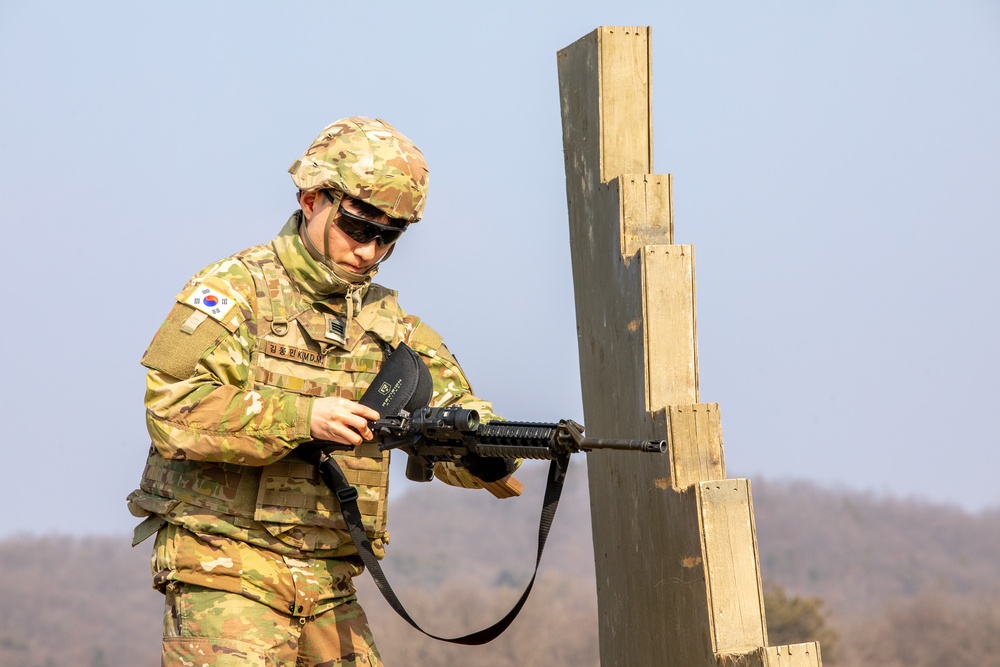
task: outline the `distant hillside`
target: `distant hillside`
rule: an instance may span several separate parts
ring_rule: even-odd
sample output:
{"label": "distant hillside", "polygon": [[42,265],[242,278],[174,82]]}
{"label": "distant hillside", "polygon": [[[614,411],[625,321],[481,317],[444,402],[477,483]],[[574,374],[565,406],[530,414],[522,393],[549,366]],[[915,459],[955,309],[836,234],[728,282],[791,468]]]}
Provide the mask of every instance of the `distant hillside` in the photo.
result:
{"label": "distant hillside", "polygon": [[0,667],[49,667],[67,665],[86,667],[154,667],[159,664],[160,616],[163,598],[149,587],[149,550],[132,550],[125,536],[76,538],[49,536],[12,538],[0,541]]}
{"label": "distant hillside", "polygon": [[[926,666],[1000,665],[1000,607],[994,602],[1000,590],[1000,511],[974,515],[948,507],[835,491],[806,484],[754,480],[753,490],[763,577],[795,596],[821,599],[840,638],[830,665]],[[156,667],[162,598],[149,588],[147,544],[132,551],[125,536],[73,537],[15,537],[0,541],[0,667],[37,667],[70,664],[86,667]],[[477,629],[497,619],[516,599],[533,566],[545,465],[531,464],[519,474],[529,487],[522,499],[499,501],[491,496],[432,484],[416,487],[391,502],[389,523],[393,535],[384,569],[413,615],[433,632],[451,636]],[[543,560],[543,572],[523,613],[503,637],[484,648],[448,647],[418,635],[388,609],[367,577],[358,586],[387,664],[460,664],[484,667],[515,665],[597,665],[596,601],[585,465],[574,462]]]}
{"label": "distant hillside", "polygon": [[803,483],[777,483],[758,481],[753,484],[756,523],[763,577],[781,582],[790,589],[822,597],[834,611],[846,615],[878,613],[887,600],[913,598],[930,591],[946,591],[958,595],[969,595],[1000,583],[1000,509],[973,515],[954,507],[834,491]]}

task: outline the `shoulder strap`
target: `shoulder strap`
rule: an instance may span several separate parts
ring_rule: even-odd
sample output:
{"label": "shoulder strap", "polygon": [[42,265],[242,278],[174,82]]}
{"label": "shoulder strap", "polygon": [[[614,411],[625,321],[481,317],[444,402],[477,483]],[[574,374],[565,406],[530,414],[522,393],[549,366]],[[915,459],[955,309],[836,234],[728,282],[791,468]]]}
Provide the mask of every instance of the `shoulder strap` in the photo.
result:
{"label": "shoulder strap", "polygon": [[260,316],[270,325],[272,331],[280,335],[287,331],[289,321],[298,313],[289,314],[294,308],[294,291],[275,254],[266,246],[255,246],[236,255],[244,264],[253,277],[257,294],[257,301]]}
{"label": "shoulder strap", "polygon": [[427,632],[412,619],[392,589],[373,552],[362,524],[361,514],[357,503],[358,491],[348,483],[343,472],[333,458],[323,452],[320,460],[319,469],[321,477],[338,498],[352,540],[363,562],[370,572],[379,590],[392,608],[414,628],[431,638],[452,643],[466,645],[480,645],[490,642],[504,632],[516,617],[526,601],[535,581],[544,547],[559,501],[569,463],[569,454],[551,460],[550,464],[539,525],[536,559],[533,575],[519,599],[506,615],[488,628],[463,636],[452,638],[441,637]]}

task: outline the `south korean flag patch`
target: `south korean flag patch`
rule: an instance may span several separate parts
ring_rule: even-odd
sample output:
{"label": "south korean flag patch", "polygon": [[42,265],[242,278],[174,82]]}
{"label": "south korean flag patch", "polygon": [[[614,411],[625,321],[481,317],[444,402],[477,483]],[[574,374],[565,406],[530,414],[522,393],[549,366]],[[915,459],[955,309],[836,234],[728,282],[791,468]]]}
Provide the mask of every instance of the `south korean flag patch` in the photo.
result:
{"label": "south korean flag patch", "polygon": [[196,287],[184,302],[189,305],[205,313],[210,317],[221,322],[236,304],[235,299],[217,290],[202,284]]}

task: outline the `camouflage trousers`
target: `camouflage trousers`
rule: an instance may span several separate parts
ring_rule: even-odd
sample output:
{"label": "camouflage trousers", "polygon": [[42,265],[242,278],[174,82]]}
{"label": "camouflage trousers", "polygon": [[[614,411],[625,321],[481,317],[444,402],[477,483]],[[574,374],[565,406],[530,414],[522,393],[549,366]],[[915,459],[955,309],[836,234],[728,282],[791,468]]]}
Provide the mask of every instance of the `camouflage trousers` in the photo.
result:
{"label": "camouflage trousers", "polygon": [[343,603],[313,617],[295,617],[241,595],[178,582],[167,588],[164,614],[162,667],[383,667],[365,615],[354,596],[345,597]]}

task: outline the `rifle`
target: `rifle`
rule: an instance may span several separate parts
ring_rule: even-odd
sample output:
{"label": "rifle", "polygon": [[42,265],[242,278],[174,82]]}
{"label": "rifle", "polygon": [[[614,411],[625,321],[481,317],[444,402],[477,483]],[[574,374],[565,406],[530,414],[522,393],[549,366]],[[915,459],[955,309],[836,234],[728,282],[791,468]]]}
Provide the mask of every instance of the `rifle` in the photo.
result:
{"label": "rifle", "polygon": [[[583,426],[571,420],[549,423],[499,421],[481,424],[478,411],[456,407],[432,408],[427,405],[431,397],[431,377],[420,357],[402,342],[396,348],[387,351],[385,363],[359,402],[377,410],[382,417],[369,423],[381,451],[397,449],[408,454],[406,476],[413,481],[431,481],[436,462],[453,462],[466,467],[483,459],[538,459],[551,460],[540,522],[534,574],[514,607],[501,619],[488,628],[459,637],[449,638],[429,633],[411,618],[389,584],[369,543],[357,502],[359,493],[347,480],[331,452],[348,446],[315,440],[300,453],[317,464],[319,475],[339,500],[347,529],[362,561],[390,606],[415,629],[435,639],[466,645],[479,645],[491,641],[507,628],[521,609],[532,589],[548,533],[557,508],[570,457],[574,453],[603,449],[663,453],[668,449],[664,440],[610,440],[584,437]],[[522,484],[508,474],[500,479],[479,479],[496,497],[503,498],[521,494]]]}
{"label": "rifle", "polygon": [[[563,420],[553,423],[499,421],[482,424],[478,411],[453,407],[439,408],[423,407],[410,414],[404,412],[369,423],[381,451],[397,449],[407,453],[406,477],[412,481],[425,482],[432,480],[434,464],[438,462],[452,462],[461,465],[469,460],[469,455],[490,458],[552,460],[575,453],[605,449],[657,453],[666,453],[666,440],[626,440],[584,437],[584,427],[573,420]],[[522,489],[521,483],[509,475],[499,480],[483,482],[483,486],[500,499],[519,494]]]}

